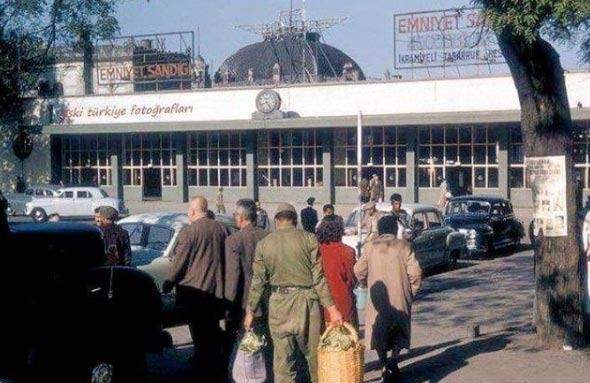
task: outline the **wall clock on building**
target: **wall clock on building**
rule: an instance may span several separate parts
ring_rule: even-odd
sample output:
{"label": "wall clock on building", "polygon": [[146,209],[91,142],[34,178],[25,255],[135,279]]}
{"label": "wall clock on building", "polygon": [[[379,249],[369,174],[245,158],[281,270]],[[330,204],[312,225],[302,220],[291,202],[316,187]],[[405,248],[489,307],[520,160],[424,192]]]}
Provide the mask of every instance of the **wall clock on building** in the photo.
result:
{"label": "wall clock on building", "polygon": [[280,109],[281,103],[280,95],[276,91],[269,89],[265,89],[258,94],[256,98],[256,106],[257,110],[261,112],[266,114],[271,113]]}

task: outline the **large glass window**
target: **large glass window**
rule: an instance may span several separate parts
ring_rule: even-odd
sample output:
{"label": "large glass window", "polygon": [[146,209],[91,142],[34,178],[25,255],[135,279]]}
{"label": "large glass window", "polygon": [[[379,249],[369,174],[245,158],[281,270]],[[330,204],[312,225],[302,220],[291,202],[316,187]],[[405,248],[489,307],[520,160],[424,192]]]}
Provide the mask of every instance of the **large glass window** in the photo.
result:
{"label": "large glass window", "polygon": [[[124,185],[133,186],[143,186],[145,179],[146,170],[158,172],[163,186],[176,186],[176,150],[172,134],[130,134],[125,137],[123,149],[124,156],[123,169],[123,175]],[[152,173],[149,177],[153,177]]]}
{"label": "large glass window", "polygon": [[[403,128],[391,127],[371,127],[363,129],[362,138],[362,177],[369,179],[375,173],[386,187],[406,187],[406,136]],[[357,187],[357,130],[353,128],[335,129],[334,142],[334,181],[336,187]]]}
{"label": "large glass window", "polygon": [[589,155],[590,145],[590,124],[589,120],[584,122],[580,122],[574,123],[574,137],[573,160],[576,180],[580,182],[585,189],[590,188],[589,172],[590,170],[590,159]]}
{"label": "large glass window", "polygon": [[526,171],[524,163],[525,161],[524,146],[520,126],[510,128],[509,160],[510,165],[509,180],[510,188],[519,189],[527,187]]}
{"label": "large glass window", "polygon": [[221,186],[242,187],[247,186],[246,167],[246,152],[245,135],[238,133],[190,133],[187,140],[189,153],[188,164],[188,183],[192,186],[202,186],[217,187]]}
{"label": "large glass window", "polygon": [[282,130],[266,131],[258,133],[258,184],[262,187],[321,187],[323,183],[323,175],[322,148],[317,131],[312,129],[304,130]]}
{"label": "large glass window", "polygon": [[429,127],[419,128],[419,145],[418,150],[419,176],[418,181],[420,187],[433,188],[438,187],[444,178],[473,189],[484,188],[498,188],[498,137],[493,127],[479,126],[449,126],[447,127]]}
{"label": "large glass window", "polygon": [[109,143],[110,138],[106,135],[86,135],[80,136],[63,137],[62,141],[62,156],[63,160],[62,175],[62,180],[65,185],[79,185],[108,186],[112,184],[110,158],[111,154],[111,145]]}

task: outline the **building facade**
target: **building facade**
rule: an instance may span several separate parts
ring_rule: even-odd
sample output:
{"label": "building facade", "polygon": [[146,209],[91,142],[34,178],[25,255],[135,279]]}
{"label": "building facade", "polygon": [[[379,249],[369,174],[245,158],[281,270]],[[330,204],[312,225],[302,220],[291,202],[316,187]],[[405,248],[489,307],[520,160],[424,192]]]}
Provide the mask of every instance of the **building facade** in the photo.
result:
{"label": "building facade", "polygon": [[[27,124],[36,127],[36,139],[47,143],[35,148],[37,161],[25,161],[26,168],[54,183],[100,185],[110,194],[129,200],[160,200],[181,202],[198,193],[213,199],[219,187],[224,187],[226,202],[252,196],[266,202],[292,201],[299,203],[313,194],[320,203],[356,204],[358,187],[356,129],[359,110],[363,115],[362,177],[367,178],[376,173],[383,182],[386,196],[399,191],[407,202],[437,203],[440,181],[446,179],[458,189],[471,189],[474,194],[489,194],[510,197],[516,207],[530,207],[531,199],[525,180],[523,147],[519,126],[520,113],[516,90],[510,76],[410,81],[364,81],[263,85],[121,94],[103,94],[30,99]],[[588,155],[590,123],[590,73],[566,73],[568,95],[576,128],[574,156],[577,174],[588,190],[590,166]]]}

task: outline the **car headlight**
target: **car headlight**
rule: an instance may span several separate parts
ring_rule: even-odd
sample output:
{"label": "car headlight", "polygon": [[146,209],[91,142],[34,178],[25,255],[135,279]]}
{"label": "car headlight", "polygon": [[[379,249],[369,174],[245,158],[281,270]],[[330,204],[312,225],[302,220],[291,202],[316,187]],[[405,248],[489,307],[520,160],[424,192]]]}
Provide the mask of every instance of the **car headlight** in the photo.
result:
{"label": "car headlight", "polygon": [[459,232],[464,234],[468,239],[475,239],[477,235],[477,233],[475,229],[459,229]]}

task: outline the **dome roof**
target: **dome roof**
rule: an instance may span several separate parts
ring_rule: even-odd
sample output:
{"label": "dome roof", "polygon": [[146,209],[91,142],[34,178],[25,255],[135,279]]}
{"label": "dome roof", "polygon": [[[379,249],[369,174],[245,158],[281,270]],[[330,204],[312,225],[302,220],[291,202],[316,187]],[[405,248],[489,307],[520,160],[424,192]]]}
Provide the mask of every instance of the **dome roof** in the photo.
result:
{"label": "dome roof", "polygon": [[230,56],[221,64],[216,75],[218,82],[226,75],[230,84],[242,84],[253,83],[249,79],[249,70],[253,72],[254,83],[261,84],[271,82],[273,73],[273,67],[278,63],[280,67],[281,83],[297,83],[315,81],[324,81],[330,79],[336,79],[342,76],[344,66],[348,63],[349,70],[357,71],[359,80],[364,80],[365,76],[356,62],[341,50],[319,41],[319,34],[309,32],[304,34],[299,33],[288,34],[280,37],[268,38],[260,42],[245,46]]}

